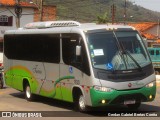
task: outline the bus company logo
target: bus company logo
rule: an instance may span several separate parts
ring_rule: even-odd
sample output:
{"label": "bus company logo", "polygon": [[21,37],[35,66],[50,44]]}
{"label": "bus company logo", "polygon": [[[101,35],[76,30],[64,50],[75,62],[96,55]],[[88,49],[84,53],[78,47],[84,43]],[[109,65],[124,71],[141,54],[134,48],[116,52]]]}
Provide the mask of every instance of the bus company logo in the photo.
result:
{"label": "bus company logo", "polygon": [[42,70],[41,72],[40,68],[38,68],[38,65],[35,65],[34,69],[33,67],[33,72],[37,74],[42,74]]}
{"label": "bus company logo", "polygon": [[128,87],[132,87],[132,84],[130,83],[129,82]]}

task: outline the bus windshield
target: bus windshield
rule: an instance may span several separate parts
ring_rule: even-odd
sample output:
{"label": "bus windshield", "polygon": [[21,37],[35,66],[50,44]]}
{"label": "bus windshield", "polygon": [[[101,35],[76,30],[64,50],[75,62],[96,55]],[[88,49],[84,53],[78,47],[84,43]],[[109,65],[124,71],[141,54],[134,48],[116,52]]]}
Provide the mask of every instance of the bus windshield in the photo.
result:
{"label": "bus windshield", "polygon": [[145,47],[143,43],[143,41],[139,35],[138,32],[134,31],[115,31],[117,32],[111,31],[107,31],[103,32],[93,32],[88,34],[88,43],[90,51],[90,55],[94,69],[95,68],[107,70],[130,70],[137,69],[141,70],[142,68],[143,67],[151,63],[150,59],[149,58]]}

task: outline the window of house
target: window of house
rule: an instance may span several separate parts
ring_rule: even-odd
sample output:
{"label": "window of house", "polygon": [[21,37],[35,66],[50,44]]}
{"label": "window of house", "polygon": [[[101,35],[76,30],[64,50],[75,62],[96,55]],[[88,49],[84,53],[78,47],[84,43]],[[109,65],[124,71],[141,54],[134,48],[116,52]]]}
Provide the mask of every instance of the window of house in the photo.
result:
{"label": "window of house", "polygon": [[0,17],[0,22],[8,22],[8,16],[3,15],[1,16]]}
{"label": "window of house", "polygon": [[9,16],[9,17],[5,15],[1,15],[0,18],[0,26],[12,26],[13,21],[13,17],[11,16]]}

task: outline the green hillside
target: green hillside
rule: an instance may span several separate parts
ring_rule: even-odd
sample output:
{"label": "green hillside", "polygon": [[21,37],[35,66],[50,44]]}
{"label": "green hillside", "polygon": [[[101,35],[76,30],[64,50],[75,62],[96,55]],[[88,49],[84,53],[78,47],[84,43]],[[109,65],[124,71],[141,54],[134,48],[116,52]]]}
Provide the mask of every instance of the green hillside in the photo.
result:
{"label": "green hillside", "polygon": [[[115,13],[115,22],[124,22],[124,14],[125,4],[125,0],[44,0],[44,4],[48,4],[50,5],[52,4],[57,6],[57,19],[64,20],[77,20],[83,22],[90,22],[97,21],[97,17],[104,17],[107,21],[108,22],[112,22],[112,18],[111,7],[113,4],[116,6]],[[138,6],[131,2],[127,2],[129,1],[127,0],[126,9],[126,21],[131,22],[146,21],[144,22],[151,21],[156,22],[158,19],[160,15],[160,13],[145,9],[145,8]]]}

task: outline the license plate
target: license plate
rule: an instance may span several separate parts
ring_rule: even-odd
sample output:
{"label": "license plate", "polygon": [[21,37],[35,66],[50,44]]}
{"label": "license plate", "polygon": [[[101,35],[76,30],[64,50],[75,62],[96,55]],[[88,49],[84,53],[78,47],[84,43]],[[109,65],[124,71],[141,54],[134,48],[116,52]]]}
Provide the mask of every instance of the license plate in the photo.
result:
{"label": "license plate", "polygon": [[126,100],[125,102],[124,100],[124,105],[133,104],[137,103],[136,102],[135,100]]}

